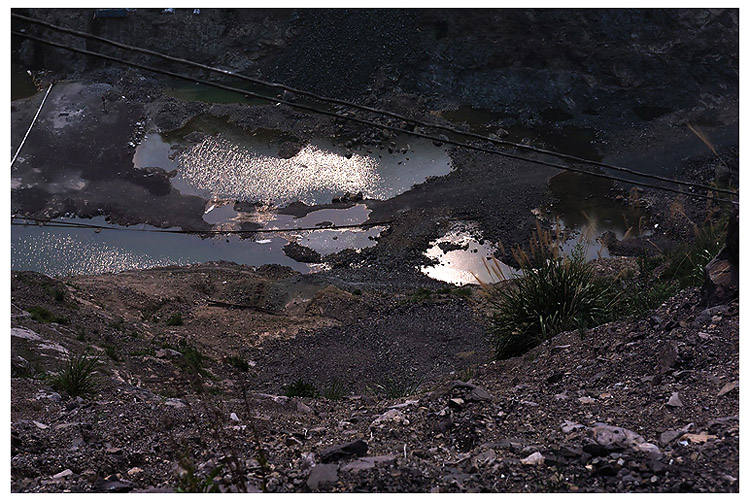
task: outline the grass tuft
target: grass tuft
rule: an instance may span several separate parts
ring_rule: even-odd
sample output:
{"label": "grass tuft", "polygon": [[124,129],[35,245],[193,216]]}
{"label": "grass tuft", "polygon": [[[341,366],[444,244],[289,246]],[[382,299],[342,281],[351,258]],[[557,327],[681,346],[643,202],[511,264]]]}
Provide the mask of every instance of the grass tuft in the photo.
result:
{"label": "grass tuft", "polygon": [[285,388],[285,395],[288,397],[318,397],[319,393],[315,385],[301,379],[299,379],[294,382]]}
{"label": "grass tuft", "polygon": [[52,384],[55,389],[64,391],[72,397],[80,396],[94,392],[97,388],[95,377],[96,370],[102,364],[98,356],[89,356],[82,353],[75,356],[71,356],[64,364],[63,368],[52,378]]}
{"label": "grass tuft", "polygon": [[166,326],[182,326],[184,323],[184,321],[181,313],[178,312],[173,314],[168,318],[166,322]]}
{"label": "grass tuft", "polygon": [[496,357],[502,359],[520,355],[560,332],[598,325],[609,318],[612,299],[605,284],[594,279],[594,269],[585,259],[585,246],[581,241],[569,256],[561,255],[559,240],[538,226],[536,236],[530,241],[530,253],[525,253],[519,246],[512,252],[522,273],[515,277],[512,284],[484,285],[490,303],[494,308],[489,330],[493,343]]}

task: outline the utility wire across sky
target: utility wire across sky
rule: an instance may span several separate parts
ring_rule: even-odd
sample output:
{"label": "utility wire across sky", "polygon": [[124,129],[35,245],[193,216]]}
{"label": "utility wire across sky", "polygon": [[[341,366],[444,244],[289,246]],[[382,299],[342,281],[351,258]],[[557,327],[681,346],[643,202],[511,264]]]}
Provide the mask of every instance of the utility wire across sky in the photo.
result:
{"label": "utility wire across sky", "polygon": [[[678,189],[618,177],[545,161],[453,140],[444,136],[438,137],[420,132],[326,110],[276,97],[272,97],[254,92],[141,64],[97,52],[77,48],[14,30],[11,34],[70,51],[104,59],[151,72],[206,85],[276,103],[285,104],[291,107],[379,128],[486,153],[499,155],[504,157],[586,175],[670,192],[692,197],[739,205],[738,201]],[[669,182],[688,186],[692,188],[701,188],[714,192],[721,192],[736,196],[737,192],[668,178],[656,177],[661,181]],[[623,170],[635,175],[653,177],[653,176],[624,168],[597,163],[605,167]],[[46,25],[50,24],[48,23],[12,13],[13,16],[23,20],[30,20]],[[539,153],[554,155],[566,155],[530,147]],[[468,133],[490,142],[497,141],[491,138]],[[236,76],[238,75],[227,70],[213,69],[219,72]],[[126,45],[96,37],[96,38],[118,46]],[[568,156],[579,161],[590,163],[595,161]],[[207,69],[213,68],[198,63],[188,62]],[[468,134],[462,131],[449,129],[459,134]],[[139,49],[148,53],[159,54],[145,49]],[[528,146],[511,143],[515,147],[524,147]],[[436,127],[436,125],[424,123],[426,127]],[[405,121],[414,123],[413,120],[404,117]],[[62,30],[77,31],[59,27],[54,27]],[[254,78],[257,84],[263,82]],[[306,95],[314,96],[311,92]],[[128,45],[128,50],[133,50]],[[292,89],[283,85],[287,89]]]}
{"label": "utility wire across sky", "polygon": [[[375,108],[340,99],[323,96],[307,91],[281,84],[247,76],[235,72],[172,56],[155,51],[119,42],[78,30],[57,25],[41,20],[18,14],[11,14],[16,19],[39,25],[57,31],[93,40],[119,48],[161,58],[166,60],[191,66],[216,73],[237,78],[259,85],[292,93],[311,98],[319,101],[348,107],[397,119],[418,126],[431,128],[487,142],[557,157],[563,159],[605,168],[655,180],[732,195],[737,195],[734,191],[693,182],[684,181],[648,173],[639,172],[628,168],[550,150],[482,135],[448,126],[424,121],[382,109]],[[290,103],[267,97],[254,95],[270,101]]]}

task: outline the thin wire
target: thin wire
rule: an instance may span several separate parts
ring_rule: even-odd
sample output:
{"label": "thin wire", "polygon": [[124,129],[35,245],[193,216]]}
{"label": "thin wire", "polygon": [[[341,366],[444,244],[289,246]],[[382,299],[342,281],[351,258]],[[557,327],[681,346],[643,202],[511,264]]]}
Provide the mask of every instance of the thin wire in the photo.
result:
{"label": "thin wire", "polygon": [[278,98],[272,98],[249,91],[148,66],[99,53],[72,47],[24,33],[13,31],[12,34],[55,47],[120,63],[140,69],[210,86],[247,96],[251,96],[271,102],[283,104],[310,112],[347,120],[383,129],[387,129],[409,135],[423,138],[442,143],[449,144],[480,152],[499,155],[508,158],[553,168],[649,188],[661,190],[706,200],[711,200],[739,205],[738,201],[701,194],[688,192],[681,190],[617,177],[553,163],[496,150],[473,145],[449,139],[441,138],[402,128],[355,117],[343,115],[301,104],[291,102]]}
{"label": "thin wire", "polygon": [[369,112],[383,115],[413,124],[445,131],[488,142],[557,157],[579,163],[592,165],[626,173],[637,176],[690,187],[694,187],[734,195],[734,191],[693,182],[684,181],[649,173],[645,173],[619,166],[546,149],[486,136],[467,131],[463,131],[449,126],[427,122],[382,109],[375,108],[340,99],[323,96],[314,93],[278,83],[270,82],[244,75],[231,71],[176,57],[162,53],[97,36],[89,33],[53,24],[45,21],[17,14],[11,14],[17,19],[40,25],[58,31],[98,41],[116,47],[157,57],[167,60],[241,79],[249,82],[294,93],[321,101],[345,106]]}
{"label": "thin wire", "polygon": [[21,150],[25,143],[27,138],[33,127],[42,109],[53,86],[51,82],[41,103],[22,140],[12,159],[10,166],[12,168]]}
{"label": "thin wire", "polygon": [[[20,226],[27,226],[37,224],[54,228],[75,228],[97,230],[109,230],[182,234],[204,234],[213,235],[270,233],[304,231],[316,231],[361,228],[390,225],[393,221],[371,222],[355,224],[327,226],[268,229],[213,230],[173,229],[143,228],[119,227],[67,221],[59,219],[46,219],[13,215],[11,225]],[[26,220],[26,222],[17,220]]]}

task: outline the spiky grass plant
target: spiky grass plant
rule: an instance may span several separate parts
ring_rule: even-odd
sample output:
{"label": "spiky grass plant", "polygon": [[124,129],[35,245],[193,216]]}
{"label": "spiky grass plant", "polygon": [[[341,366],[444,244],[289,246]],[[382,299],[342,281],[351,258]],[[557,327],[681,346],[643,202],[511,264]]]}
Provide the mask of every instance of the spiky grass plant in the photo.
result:
{"label": "spiky grass plant", "polygon": [[[612,296],[607,294],[607,287],[600,281],[595,280],[593,267],[585,261],[585,245],[582,240],[568,257],[561,253],[559,235],[553,238],[551,232],[542,230],[538,225],[536,235],[531,239],[528,253],[517,246],[512,253],[521,270],[510,284],[494,285],[484,285],[490,305],[495,308],[489,325],[496,357],[501,359],[520,355],[560,332],[594,326],[608,319]],[[490,269],[497,273],[499,266],[494,262]]]}
{"label": "spiky grass plant", "polygon": [[63,367],[52,379],[52,386],[58,390],[62,390],[72,397],[80,396],[94,392],[96,388],[96,383],[95,374],[98,367],[102,364],[98,356],[90,356],[84,353],[76,355],[71,355],[68,360],[64,363]]}

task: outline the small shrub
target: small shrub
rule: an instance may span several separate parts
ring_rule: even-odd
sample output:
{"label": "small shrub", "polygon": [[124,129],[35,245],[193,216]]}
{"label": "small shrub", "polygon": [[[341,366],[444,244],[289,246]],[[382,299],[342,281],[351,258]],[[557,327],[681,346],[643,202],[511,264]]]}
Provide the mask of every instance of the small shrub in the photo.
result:
{"label": "small shrub", "polygon": [[184,322],[183,318],[181,313],[178,312],[173,314],[167,319],[166,324],[168,326],[182,326]]}
{"label": "small shrub", "polygon": [[183,342],[178,348],[179,352],[182,354],[185,366],[190,373],[196,376],[208,376],[208,372],[205,368],[205,357],[198,349],[191,345]]}
{"label": "small shrub", "polygon": [[360,289],[357,289],[353,290],[352,294],[357,296],[361,296],[362,294],[362,290]]}
{"label": "small shrub", "polygon": [[294,382],[285,388],[285,395],[288,397],[318,397],[319,393],[315,386],[312,383],[299,379]]}
{"label": "small shrub", "polygon": [[97,369],[102,363],[97,356],[91,356],[81,353],[68,359],[61,370],[52,379],[52,384],[57,390],[61,390],[67,392],[72,397],[93,393],[96,388],[95,374]]}
{"label": "small shrub", "polygon": [[339,400],[343,398],[345,392],[344,385],[338,381],[334,381],[324,390],[323,395],[326,399],[333,400]]}
{"label": "small shrub", "polygon": [[68,318],[58,316],[54,314],[48,310],[40,306],[35,306],[28,309],[32,319],[38,322],[45,323],[49,323],[68,324]]}
{"label": "small shrub", "polygon": [[585,261],[585,248],[581,242],[569,256],[561,255],[557,240],[553,240],[549,232],[544,232],[538,226],[536,238],[531,241],[529,255],[517,247],[513,255],[521,269],[521,275],[516,276],[513,285],[485,286],[489,302],[495,309],[490,322],[490,333],[493,341],[496,357],[501,359],[521,355],[559,332],[597,325],[609,318],[612,299],[607,293],[607,287],[600,281],[594,281],[594,268]]}
{"label": "small shrub", "polygon": [[232,356],[228,356],[224,358],[226,363],[242,372],[249,372],[249,364],[245,359],[237,355]]}
{"label": "small shrub", "polygon": [[381,396],[391,399],[399,398],[409,396],[415,394],[418,390],[422,382],[409,379],[402,379],[398,380],[390,377],[378,383],[374,383],[367,386],[366,390],[370,395]]}

